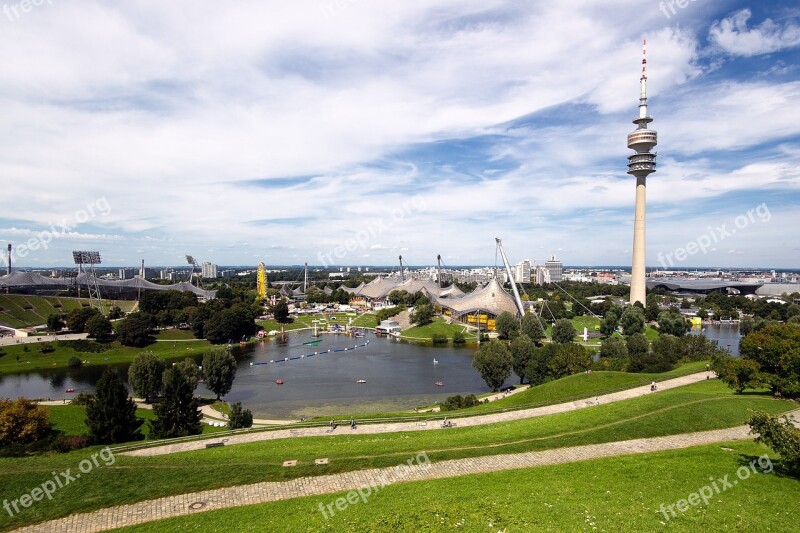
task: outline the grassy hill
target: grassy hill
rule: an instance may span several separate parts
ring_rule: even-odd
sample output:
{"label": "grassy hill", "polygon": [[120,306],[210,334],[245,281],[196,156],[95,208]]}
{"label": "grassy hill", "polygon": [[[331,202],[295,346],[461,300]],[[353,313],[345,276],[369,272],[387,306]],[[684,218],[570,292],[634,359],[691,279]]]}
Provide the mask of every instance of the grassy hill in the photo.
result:
{"label": "grassy hill", "polygon": [[[68,314],[71,310],[82,307],[88,307],[90,304],[88,299],[84,298],[45,296],[14,294],[0,296],[0,324],[16,328],[40,325],[45,324],[48,316],[52,314]],[[105,300],[112,305],[120,307],[125,313],[132,310],[136,302],[128,300]]]}
{"label": "grassy hill", "polygon": [[[775,414],[795,409],[795,403],[772,398],[768,393],[737,395],[716,379],[637,398],[560,414],[491,425],[405,433],[368,434],[346,433],[336,436],[270,440],[154,457],[131,457],[118,455],[115,465],[94,470],[85,480],[60,490],[57,498],[45,505],[35,506],[12,518],[0,516],[0,530],[75,513],[175,494],[264,481],[277,481],[378,467],[394,466],[424,449],[432,461],[539,450],[731,427],[745,423],[754,408]],[[85,449],[58,455],[0,459],[0,483],[6,494],[23,494],[51,472],[73,467],[93,451]],[[438,498],[431,492],[421,492],[408,500],[408,505],[426,505]],[[640,474],[653,483],[652,471],[646,459],[638,459]],[[313,467],[313,458],[330,457],[330,465]],[[286,469],[280,465],[287,459],[300,460],[297,467]],[[463,505],[477,508],[474,497],[463,498]],[[634,485],[638,491],[652,490],[629,481],[625,493]],[[599,503],[604,490],[593,496],[592,502]],[[697,486],[704,484],[709,477],[704,475]],[[714,471],[720,476],[731,470]],[[696,463],[686,468],[699,468]],[[537,489],[536,494],[548,493]]]}

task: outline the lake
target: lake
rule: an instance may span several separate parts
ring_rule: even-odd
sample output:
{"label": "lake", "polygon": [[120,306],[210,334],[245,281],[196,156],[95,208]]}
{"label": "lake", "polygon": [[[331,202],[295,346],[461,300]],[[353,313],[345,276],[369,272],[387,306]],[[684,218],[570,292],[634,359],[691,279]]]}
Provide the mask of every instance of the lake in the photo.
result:
{"label": "lake", "polygon": [[[273,339],[233,350],[238,362],[237,374],[232,391],[223,398],[230,402],[240,401],[258,418],[291,418],[396,411],[434,403],[454,394],[484,393],[490,391],[471,364],[474,349],[466,348],[419,346],[368,333],[365,339],[327,334],[316,340],[309,331],[289,333],[287,344],[282,345]],[[79,392],[91,392],[102,372],[102,366],[88,366],[83,368],[44,370],[21,374],[0,376],[0,397],[17,397],[62,399],[74,397],[75,393],[64,393],[65,389],[72,388]],[[201,383],[196,393],[202,396],[214,397]],[[126,380],[128,364],[115,365]],[[276,361],[295,357],[299,359],[269,364],[270,360]],[[513,374],[507,383],[517,383],[518,379]],[[303,344],[320,340],[317,346]],[[284,385],[276,385],[276,379],[284,380]],[[440,380],[444,386],[435,385]]]}

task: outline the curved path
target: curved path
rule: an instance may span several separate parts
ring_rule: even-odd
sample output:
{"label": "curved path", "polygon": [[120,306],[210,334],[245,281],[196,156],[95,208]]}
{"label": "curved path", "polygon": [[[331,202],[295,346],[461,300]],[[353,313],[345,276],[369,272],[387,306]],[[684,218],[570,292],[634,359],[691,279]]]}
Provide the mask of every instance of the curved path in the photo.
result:
{"label": "curved path", "polygon": [[[429,430],[440,429],[440,421],[414,421],[412,422],[396,422],[359,425],[355,432],[343,426],[332,432],[328,426],[265,431],[213,437],[186,442],[150,447],[122,453],[122,455],[141,456],[149,456],[162,455],[194,450],[204,449],[209,442],[220,442],[224,437],[226,446],[251,442],[298,437],[339,435],[344,433],[349,434],[370,434]],[[460,418],[453,423],[459,427],[469,427],[518,420],[571,411],[595,405],[609,403],[652,394],[650,386],[646,385],[600,396],[594,398],[534,408]],[[710,375],[707,371],[668,380],[658,383],[659,391],[682,386],[706,380]]]}
{"label": "curved path", "polygon": [[[434,463],[406,465],[302,478],[284,482],[265,482],[166,497],[79,514],[30,526],[17,530],[21,533],[91,533],[168,518],[227,508],[264,503],[309,496],[316,496],[373,487],[377,489],[390,483],[429,480],[574,462],[624,455],[640,454],[750,438],[748,425],[726,429],[563,448],[541,451],[450,460]],[[309,512],[318,505],[327,504],[327,500],[310,504]],[[790,414],[800,415],[799,409]]]}

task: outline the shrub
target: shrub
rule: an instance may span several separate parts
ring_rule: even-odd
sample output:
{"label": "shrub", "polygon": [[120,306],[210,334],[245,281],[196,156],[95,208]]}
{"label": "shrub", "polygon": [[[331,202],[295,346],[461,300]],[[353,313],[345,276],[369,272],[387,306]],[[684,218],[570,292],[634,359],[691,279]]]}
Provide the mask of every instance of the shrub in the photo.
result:
{"label": "shrub", "polygon": [[71,356],[68,361],[67,366],[71,368],[77,368],[82,366],[82,362],[81,359],[76,356]]}
{"label": "shrub", "polygon": [[89,437],[85,435],[61,435],[53,442],[53,449],[60,452],[65,453],[87,447],[90,443]]}
{"label": "shrub", "polygon": [[466,396],[457,395],[449,397],[440,405],[440,411],[449,411],[467,408],[475,406],[481,403],[474,394],[471,394]]}
{"label": "shrub", "polygon": [[44,343],[46,344],[41,344],[39,347],[39,351],[41,354],[45,354],[54,352],[55,350],[50,343]]}
{"label": "shrub", "polygon": [[458,331],[453,334],[452,342],[457,345],[460,344],[465,344],[466,342],[466,338],[463,332],[459,331]]}
{"label": "shrub", "polygon": [[85,406],[95,397],[94,394],[84,392],[80,392],[71,400],[70,405],[80,405]]}
{"label": "shrub", "polygon": [[231,412],[228,425],[230,430],[251,427],[253,422],[253,417],[251,411],[248,409],[242,409],[241,402],[237,402],[231,405]]}
{"label": "shrub", "polygon": [[111,349],[112,345],[109,343],[100,343],[84,339],[80,339],[76,340],[66,340],[58,341],[58,345],[63,347],[70,348],[77,352],[94,353],[102,353]]}
{"label": "shrub", "polygon": [[434,344],[444,344],[448,343],[448,338],[446,335],[438,333],[433,333],[431,339]]}
{"label": "shrub", "polygon": [[376,319],[378,323],[388,319],[400,313],[404,308],[400,306],[395,306],[397,307],[392,307],[379,310],[376,314]]}

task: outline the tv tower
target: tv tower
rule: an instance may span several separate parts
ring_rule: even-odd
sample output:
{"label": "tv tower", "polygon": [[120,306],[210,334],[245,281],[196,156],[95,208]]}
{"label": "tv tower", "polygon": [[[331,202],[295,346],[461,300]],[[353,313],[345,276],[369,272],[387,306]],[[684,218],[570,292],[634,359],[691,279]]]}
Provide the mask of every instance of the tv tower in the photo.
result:
{"label": "tv tower", "polygon": [[628,169],[627,173],[636,177],[636,193],[633,250],[631,277],[630,303],[641,302],[642,306],[646,304],[646,183],[647,176],[656,171],[656,154],[649,151],[657,145],[657,132],[653,130],[648,130],[647,125],[654,120],[647,113],[646,39],[643,44],[642,72],[640,80],[640,93],[639,116],[632,122],[638,126],[636,130],[627,136],[627,148],[634,150],[635,154],[628,156]]}

